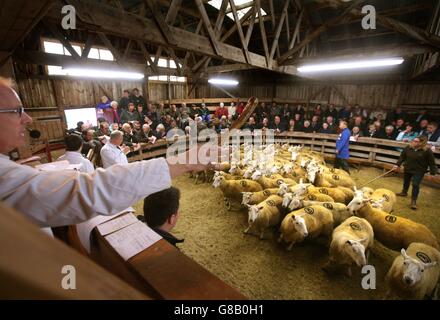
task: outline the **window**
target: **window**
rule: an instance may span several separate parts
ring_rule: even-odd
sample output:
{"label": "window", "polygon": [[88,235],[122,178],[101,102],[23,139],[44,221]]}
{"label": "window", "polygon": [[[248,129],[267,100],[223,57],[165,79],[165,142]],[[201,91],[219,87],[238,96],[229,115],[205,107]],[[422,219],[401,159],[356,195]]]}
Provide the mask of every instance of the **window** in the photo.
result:
{"label": "window", "polygon": [[[44,50],[47,53],[57,54],[71,56],[70,52],[57,40],[43,40],[43,44]],[[104,48],[92,47],[89,52],[88,58],[95,59],[114,61],[114,58],[110,50]],[[72,44],[73,49],[81,56],[84,44]]]}
{"label": "window", "polygon": [[153,81],[168,82],[168,76],[170,82],[179,82],[183,83],[187,81],[187,79],[186,77],[172,76],[160,75],[158,76],[149,76],[148,80]]}
{"label": "window", "polygon": [[[149,80],[152,81],[169,82],[167,81],[174,82],[185,82],[187,81],[186,77],[170,76],[163,75],[160,75],[156,76],[149,76]],[[177,69],[177,63],[173,59],[165,58],[159,58],[158,65],[159,67],[173,69]],[[182,64],[178,63],[179,67],[182,68]],[[155,61],[155,57],[151,58],[153,62]],[[150,64],[147,60],[147,65],[151,65]]]}
{"label": "window", "polygon": [[95,48],[91,48],[88,55],[88,58],[95,59],[99,59],[99,50]]}
{"label": "window", "polygon": [[[253,1],[245,0],[234,0],[234,3],[237,8],[237,15],[240,20],[253,6]],[[212,6],[218,10],[220,10],[222,2],[222,0],[212,0],[207,3]],[[227,15],[231,20],[235,20],[229,4],[228,5],[226,11],[230,11]],[[266,16],[267,14],[261,7],[260,10],[262,16]]]}

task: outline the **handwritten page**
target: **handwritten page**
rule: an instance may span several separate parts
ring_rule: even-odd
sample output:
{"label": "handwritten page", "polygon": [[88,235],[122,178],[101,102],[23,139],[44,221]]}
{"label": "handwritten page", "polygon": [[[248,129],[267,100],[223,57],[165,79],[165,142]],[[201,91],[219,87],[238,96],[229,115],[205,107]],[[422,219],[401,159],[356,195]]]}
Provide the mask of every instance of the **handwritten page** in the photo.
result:
{"label": "handwritten page", "polygon": [[108,235],[105,238],[109,243],[119,254],[124,260],[127,260],[146,249],[161,239],[161,236],[160,236],[142,222],[138,221],[122,229]]}
{"label": "handwritten page", "polygon": [[115,218],[99,225],[97,227],[101,235],[104,236],[128,226],[138,221],[139,221],[133,213],[128,213]]}

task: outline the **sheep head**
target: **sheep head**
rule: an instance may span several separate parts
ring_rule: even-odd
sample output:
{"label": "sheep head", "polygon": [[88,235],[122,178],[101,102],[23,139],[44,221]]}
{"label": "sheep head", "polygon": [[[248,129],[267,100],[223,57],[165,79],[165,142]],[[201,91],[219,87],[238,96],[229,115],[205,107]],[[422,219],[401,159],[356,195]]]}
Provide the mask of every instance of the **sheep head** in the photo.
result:
{"label": "sheep head", "polygon": [[285,193],[283,197],[282,207],[287,208],[289,205],[293,198],[293,194],[291,193]]}
{"label": "sheep head", "polygon": [[250,201],[252,196],[252,192],[242,192],[242,203],[243,205],[247,205]]}
{"label": "sheep head", "polygon": [[376,200],[371,202],[371,206],[374,208],[381,209],[383,204],[386,200],[386,198],[384,197],[380,198],[382,199]]}
{"label": "sheep head", "polygon": [[300,198],[296,197],[293,197],[292,200],[291,200],[288,208],[291,210],[295,210],[301,207],[302,206],[302,202]]}
{"label": "sheep head", "polygon": [[263,175],[261,171],[260,170],[256,170],[252,175],[251,178],[252,180],[256,180],[260,179]]}
{"label": "sheep head", "polygon": [[401,254],[403,258],[402,269],[402,282],[409,287],[411,287],[415,285],[421,281],[423,277],[423,272],[428,269],[434,267],[437,263],[436,261],[428,263],[423,262],[413,258],[407,255],[406,251],[402,247]]}
{"label": "sheep head", "polygon": [[362,197],[358,196],[355,196],[352,200],[347,206],[350,211],[350,212],[354,214],[368,203],[372,201],[370,199],[366,199]]}
{"label": "sheep head", "polygon": [[367,239],[363,239],[361,240],[346,240],[344,250],[351,258],[356,264],[359,267],[366,265],[365,246],[361,242]]}
{"label": "sheep head", "polygon": [[289,186],[285,183],[284,182],[279,185],[279,189],[277,193],[280,196],[284,196],[282,195],[286,194],[289,189]]}
{"label": "sheep head", "polygon": [[294,195],[299,196],[301,196],[306,193],[308,188],[311,184],[309,183],[303,183],[303,181],[301,178],[300,181],[294,188],[295,188]]}
{"label": "sheep head", "polygon": [[232,163],[229,171],[230,174],[236,174],[238,172],[238,168],[237,164],[233,163],[233,165]]}
{"label": "sheep head", "polygon": [[293,165],[290,163],[285,163],[282,168],[282,172],[286,174],[290,174],[293,170]]}
{"label": "sheep head", "polygon": [[298,215],[294,215],[292,216],[292,220],[295,230],[304,238],[306,238],[308,235],[307,224],[306,226],[305,220],[303,217],[306,213]]}
{"label": "sheep head", "polygon": [[248,211],[248,222],[249,224],[253,224],[258,217],[258,216],[260,212],[263,208],[262,206],[253,205],[251,206],[248,205],[249,210]]}
{"label": "sheep head", "polygon": [[216,188],[220,187],[221,184],[224,180],[225,182],[225,177],[221,175],[218,175],[218,176],[214,178],[214,180],[212,184],[214,188]]}
{"label": "sheep head", "polygon": [[247,179],[251,178],[251,177],[253,173],[253,168],[247,168],[244,173],[243,176],[243,178]]}

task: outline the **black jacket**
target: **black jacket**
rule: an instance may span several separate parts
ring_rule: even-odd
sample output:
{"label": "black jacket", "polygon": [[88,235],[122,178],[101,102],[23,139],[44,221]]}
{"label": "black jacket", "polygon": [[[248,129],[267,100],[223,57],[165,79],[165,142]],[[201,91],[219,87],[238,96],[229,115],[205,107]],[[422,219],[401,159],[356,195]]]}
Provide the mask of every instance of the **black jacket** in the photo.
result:
{"label": "black jacket", "polygon": [[[152,228],[152,230],[159,234],[161,237],[174,246],[177,247],[176,244],[184,242],[184,239],[178,239],[171,234],[167,232],[157,228]],[[148,226],[148,224],[147,224],[144,216],[143,215],[139,215],[137,216],[138,220],[139,220],[143,222]]]}
{"label": "black jacket", "polygon": [[402,163],[404,166],[404,171],[408,173],[426,173],[428,166],[431,174],[434,175],[437,173],[437,167],[435,161],[434,155],[429,147],[415,149],[410,146],[404,148],[396,165],[400,166]]}
{"label": "black jacket", "polygon": [[153,230],[161,236],[168,242],[172,245],[176,247],[177,244],[180,243],[184,242],[184,239],[179,239],[173,236],[172,234],[157,228],[153,228]]}

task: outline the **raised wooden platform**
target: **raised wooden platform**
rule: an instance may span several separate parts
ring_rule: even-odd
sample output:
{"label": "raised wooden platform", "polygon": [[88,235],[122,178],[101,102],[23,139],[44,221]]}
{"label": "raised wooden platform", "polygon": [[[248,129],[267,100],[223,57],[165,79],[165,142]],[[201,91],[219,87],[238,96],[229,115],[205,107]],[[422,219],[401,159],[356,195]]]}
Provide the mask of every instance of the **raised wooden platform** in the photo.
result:
{"label": "raised wooden platform", "polygon": [[92,234],[92,248],[91,257],[102,266],[142,292],[157,299],[208,300],[246,300],[246,297],[214,275],[206,269],[171,245],[166,240],[161,239],[150,247],[126,261],[122,258],[103,236],[95,228]]}

